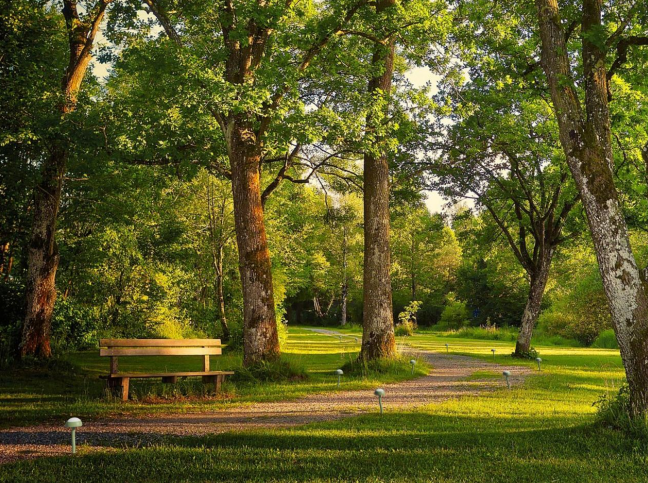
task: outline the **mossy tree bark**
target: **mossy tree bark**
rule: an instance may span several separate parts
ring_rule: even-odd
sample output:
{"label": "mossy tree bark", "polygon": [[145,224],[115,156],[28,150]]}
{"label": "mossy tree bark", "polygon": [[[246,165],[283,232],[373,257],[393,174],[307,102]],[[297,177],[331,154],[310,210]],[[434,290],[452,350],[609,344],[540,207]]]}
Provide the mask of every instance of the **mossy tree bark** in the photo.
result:
{"label": "mossy tree bark", "polygon": [[599,41],[600,33],[605,31],[602,24],[602,6],[600,0],[583,0],[581,21],[583,70],[585,95],[583,108],[577,92],[566,40],[567,36],[560,20],[560,11],[557,0],[536,0],[542,49],[542,66],[548,81],[559,127],[561,143],[584,205],[615,330],[630,390],[630,409],[633,416],[645,415],[648,405],[648,298],[645,284],[631,248],[625,219],[613,178],[613,156],[608,98],[608,74],[605,61],[609,42]]}

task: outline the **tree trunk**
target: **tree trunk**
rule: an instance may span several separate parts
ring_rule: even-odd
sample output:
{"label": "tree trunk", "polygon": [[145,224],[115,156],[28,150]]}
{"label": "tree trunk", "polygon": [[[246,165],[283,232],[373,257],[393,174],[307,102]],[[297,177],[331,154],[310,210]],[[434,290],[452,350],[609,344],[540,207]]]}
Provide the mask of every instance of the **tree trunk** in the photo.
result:
{"label": "tree trunk", "polygon": [[241,278],[244,304],[244,364],[249,366],[263,361],[276,359],[280,352],[275,313],[270,256],[267,242],[261,198],[259,169],[261,154],[254,135],[244,122],[230,121],[227,130],[228,151],[231,165],[234,217],[239,256],[239,269]]}
{"label": "tree trunk", "polygon": [[219,245],[217,252],[216,268],[217,284],[217,295],[219,310],[219,316],[223,337],[223,342],[229,342],[230,338],[230,332],[226,316],[225,306],[224,291],[223,282],[224,284],[223,267],[223,246]]}
{"label": "tree trunk", "polygon": [[411,282],[411,301],[416,301],[416,287],[417,289],[416,280],[415,254],[416,251],[415,246],[415,239],[412,235],[411,254],[410,272]]}
{"label": "tree trunk", "polygon": [[554,249],[550,248],[548,253],[542,256],[538,269],[531,276],[531,280],[528,297],[523,315],[515,349],[514,356],[521,357],[528,355],[531,347],[531,341],[534,328],[540,314],[541,305],[549,275]]}
{"label": "tree trunk", "polygon": [[[41,166],[41,178],[34,195],[34,216],[29,246],[26,291],[27,308],[23,328],[20,350],[21,357],[32,355],[43,357],[51,357],[50,339],[51,321],[56,296],[55,277],[59,262],[59,256],[55,238],[55,232],[64,175],[68,157],[68,140],[61,136],[50,145],[50,153]],[[103,18],[107,5],[113,0],[99,0],[92,11],[94,16],[81,21],[77,9],[77,2],[70,0],[64,0],[62,12],[65,18],[70,52],[69,61],[62,82],[63,103],[58,107],[62,118],[77,108],[77,96],[90,63],[93,43]]]}
{"label": "tree trunk", "polygon": [[68,156],[66,150],[57,147],[50,155],[43,164],[41,179],[35,192],[34,215],[28,253],[28,269],[26,287],[26,314],[23,326],[20,351],[21,357],[29,355],[46,358],[51,356],[50,340],[51,320],[56,297],[55,278],[59,262],[59,254],[55,239],[56,224],[62,188],[63,177]]}
{"label": "tree trunk", "polygon": [[[363,335],[361,358],[367,360],[392,357],[396,355],[394,331],[390,269],[390,257],[389,234],[390,230],[389,197],[390,192],[389,179],[389,168],[387,155],[370,153],[364,154],[364,292]],[[386,45],[376,45],[372,60],[373,67],[382,74],[369,80],[368,91],[373,95],[389,95],[394,67],[394,39],[390,38]],[[396,0],[380,0],[376,7],[378,13],[396,4]],[[370,115],[367,120],[367,130],[372,131],[373,120]]]}
{"label": "tree trunk", "polygon": [[572,82],[570,63],[565,43],[565,35],[561,26],[557,0],[536,0],[542,44],[542,64],[548,80],[560,130],[560,140],[585,209],[613,322],[630,390],[630,410],[633,417],[645,414],[648,404],[648,296],[630,244],[627,228],[613,179],[612,167],[613,163],[609,112],[607,102],[607,85],[605,55],[600,46],[587,40],[596,37],[601,25],[601,6],[598,0],[583,0],[583,55],[584,61],[586,118]]}
{"label": "tree trunk", "polygon": [[343,253],[342,251],[343,258],[342,262],[343,270],[343,277],[341,293],[341,322],[340,322],[342,326],[346,325],[347,321],[347,305],[348,291],[347,268],[348,265],[347,260],[347,228],[343,226]]}

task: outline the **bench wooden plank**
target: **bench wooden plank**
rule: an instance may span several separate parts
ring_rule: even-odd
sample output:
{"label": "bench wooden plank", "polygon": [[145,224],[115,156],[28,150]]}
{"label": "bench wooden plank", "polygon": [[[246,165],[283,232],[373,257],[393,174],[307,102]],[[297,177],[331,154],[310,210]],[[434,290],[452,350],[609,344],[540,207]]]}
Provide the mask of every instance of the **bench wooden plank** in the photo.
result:
{"label": "bench wooden plank", "polygon": [[194,372],[178,372],[156,373],[119,373],[99,377],[106,379],[133,378],[146,378],[169,377],[215,376],[220,375],[232,375],[236,373],[232,371],[198,371]]}
{"label": "bench wooden plank", "polygon": [[[100,356],[110,356],[110,375],[100,377],[106,379],[109,388],[114,392],[118,392],[119,397],[124,401],[128,400],[129,387],[131,378],[161,378],[164,383],[176,383],[179,377],[202,377],[203,384],[214,383],[216,392],[220,391],[221,387],[226,375],[233,375],[234,371],[210,371],[210,355],[220,355],[222,352],[220,339],[184,339],[180,340],[168,339],[100,339]],[[203,356],[203,371],[151,373],[118,373],[118,356],[192,356]]]}
{"label": "bench wooden plank", "polygon": [[115,347],[218,347],[222,345],[220,339],[142,339],[100,339],[100,347],[104,347],[108,348]]}
{"label": "bench wooden plank", "polygon": [[178,356],[182,355],[186,356],[193,355],[220,355],[223,350],[219,347],[140,347],[134,348],[121,347],[117,348],[100,348],[100,356]]}

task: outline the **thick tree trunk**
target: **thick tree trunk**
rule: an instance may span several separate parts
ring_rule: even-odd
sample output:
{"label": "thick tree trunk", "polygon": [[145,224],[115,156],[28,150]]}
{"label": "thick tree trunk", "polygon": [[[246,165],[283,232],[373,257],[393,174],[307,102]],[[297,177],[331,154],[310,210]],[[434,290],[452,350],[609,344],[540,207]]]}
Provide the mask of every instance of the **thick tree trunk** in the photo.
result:
{"label": "thick tree trunk", "polygon": [[613,178],[612,168],[613,164],[609,112],[607,102],[607,87],[605,54],[598,45],[588,41],[588,37],[595,38],[601,26],[601,4],[596,0],[583,0],[583,51],[585,79],[586,116],[584,115],[576,92],[571,82],[571,70],[556,0],[536,0],[542,44],[542,64],[548,79],[559,126],[561,143],[584,205],[615,330],[630,390],[630,409],[633,416],[644,415],[648,407],[648,299],[645,286],[631,248],[627,228]]}
{"label": "thick tree trunk", "polygon": [[531,280],[528,297],[523,315],[514,353],[515,357],[522,357],[528,354],[530,350],[533,331],[540,314],[541,306],[546,286],[549,276],[551,261],[554,253],[554,249],[550,249],[548,253],[543,256],[536,272],[531,275]]}
{"label": "thick tree trunk", "polygon": [[51,357],[50,339],[51,319],[56,297],[55,278],[59,262],[59,254],[55,239],[56,224],[62,188],[63,177],[67,160],[67,152],[63,149],[55,149],[45,161],[42,168],[40,182],[35,192],[34,215],[28,254],[28,268],[26,288],[26,299],[27,305],[20,350],[21,356],[32,355],[43,357]]}
{"label": "thick tree trunk", "polygon": [[[389,197],[390,192],[389,179],[389,168],[387,156],[383,154],[366,153],[364,157],[364,289],[363,335],[361,357],[366,360],[396,356],[394,331],[390,269],[390,257],[389,234],[390,230]],[[372,61],[373,65],[381,74],[370,80],[368,89],[371,94],[389,95],[394,67],[394,38],[385,45],[376,45]],[[379,12],[396,4],[396,0],[381,0],[375,8]],[[367,120],[368,131],[372,129],[373,120],[370,116]]]}
{"label": "thick tree trunk", "polygon": [[270,256],[267,242],[261,198],[259,169],[261,156],[254,134],[244,123],[230,121],[227,131],[228,148],[231,165],[233,200],[235,226],[239,255],[239,267],[242,284],[244,307],[244,365],[251,365],[267,360],[276,359],[280,353],[274,303]]}

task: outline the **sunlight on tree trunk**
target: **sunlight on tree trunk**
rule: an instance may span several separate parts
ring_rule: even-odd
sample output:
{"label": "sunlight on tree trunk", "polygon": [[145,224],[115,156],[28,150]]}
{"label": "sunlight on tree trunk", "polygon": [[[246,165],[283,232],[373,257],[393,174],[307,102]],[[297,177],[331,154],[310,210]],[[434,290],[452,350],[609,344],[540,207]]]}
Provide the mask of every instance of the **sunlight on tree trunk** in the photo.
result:
{"label": "sunlight on tree trunk", "polygon": [[[20,351],[21,356],[33,355],[43,357],[51,357],[50,338],[52,315],[56,298],[55,278],[59,262],[59,256],[55,238],[55,233],[64,177],[69,154],[66,139],[58,139],[52,144],[50,154],[43,163],[41,170],[41,179],[35,191],[34,202],[34,215],[28,257],[28,270],[26,286],[26,302],[27,306],[23,329]],[[77,11],[76,2],[65,0],[63,10],[69,39],[70,57],[63,81],[62,88],[64,100],[60,106],[61,115],[64,116],[76,110],[78,94],[89,64],[94,40],[97,34],[107,6],[111,0],[99,0],[89,13],[90,17],[82,20]]]}
{"label": "sunlight on tree trunk", "polygon": [[532,274],[530,283],[529,294],[523,315],[514,354],[519,357],[524,356],[529,354],[531,347],[531,342],[533,331],[539,317],[543,298],[549,275],[554,249],[552,248],[541,260],[536,272]]}
{"label": "sunlight on tree trunk", "polygon": [[[389,232],[390,226],[389,201],[389,167],[387,155],[368,153],[364,157],[364,213],[365,219],[364,286],[363,339],[360,357],[367,360],[392,357],[396,356],[391,288]],[[386,45],[376,44],[372,62],[373,66],[382,74],[369,80],[368,91],[375,96],[389,95],[394,67],[395,42],[393,37],[388,39]],[[383,0],[377,4],[375,11],[379,12],[396,5],[396,0]],[[367,120],[368,129],[372,129],[372,119],[370,115]]]}
{"label": "sunlight on tree trunk", "polygon": [[548,80],[559,126],[561,143],[584,205],[615,330],[630,390],[630,409],[633,416],[644,415],[648,407],[648,299],[645,285],[630,245],[629,235],[613,177],[613,157],[611,144],[605,45],[596,41],[596,33],[602,30],[601,4],[596,0],[584,0],[582,18],[585,89],[585,113],[574,86],[572,69],[566,43],[566,36],[559,20],[560,12],[557,0],[536,0],[542,45],[542,65]]}
{"label": "sunlight on tree trunk", "polygon": [[232,168],[232,185],[236,234],[239,253],[239,267],[242,284],[244,304],[244,364],[252,365],[262,361],[278,358],[280,351],[275,314],[271,265],[264,221],[264,214],[261,200],[259,166],[260,156],[254,137],[246,126],[230,121],[228,147]]}

